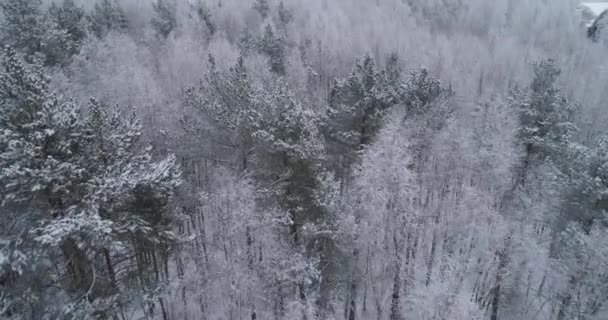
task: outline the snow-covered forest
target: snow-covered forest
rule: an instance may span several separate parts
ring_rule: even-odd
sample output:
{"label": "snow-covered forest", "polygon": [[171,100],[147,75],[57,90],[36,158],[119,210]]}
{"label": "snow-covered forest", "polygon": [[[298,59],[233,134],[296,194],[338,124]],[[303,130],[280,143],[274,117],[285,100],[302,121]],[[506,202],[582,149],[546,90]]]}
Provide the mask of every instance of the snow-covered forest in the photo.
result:
{"label": "snow-covered forest", "polygon": [[0,0],[0,319],[22,320],[241,320],[290,319],[307,320],[608,320],[608,41],[600,38],[607,12],[587,28],[573,0]]}

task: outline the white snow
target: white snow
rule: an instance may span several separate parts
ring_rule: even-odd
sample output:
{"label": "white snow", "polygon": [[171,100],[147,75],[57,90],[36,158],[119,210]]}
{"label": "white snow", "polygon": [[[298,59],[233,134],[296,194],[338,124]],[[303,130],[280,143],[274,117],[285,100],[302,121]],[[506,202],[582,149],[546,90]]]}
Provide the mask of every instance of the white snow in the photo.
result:
{"label": "white snow", "polygon": [[600,14],[608,9],[608,2],[584,2],[579,5],[578,10],[580,11],[587,26],[590,26],[593,22]]}
{"label": "white snow", "polygon": [[585,8],[590,11],[593,15],[597,17],[598,16],[603,12],[607,10],[608,10],[608,2],[583,2],[582,4],[581,2],[581,7]]}
{"label": "white snow", "polygon": [[596,17],[600,15],[603,11],[608,10],[608,2],[585,2],[580,4],[581,9],[585,10],[586,9]]}

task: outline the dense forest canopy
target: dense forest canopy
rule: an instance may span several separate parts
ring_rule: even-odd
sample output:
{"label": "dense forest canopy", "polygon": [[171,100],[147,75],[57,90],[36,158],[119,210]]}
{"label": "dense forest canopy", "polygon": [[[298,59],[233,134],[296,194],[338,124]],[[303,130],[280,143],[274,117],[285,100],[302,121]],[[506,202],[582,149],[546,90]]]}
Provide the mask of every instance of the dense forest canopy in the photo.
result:
{"label": "dense forest canopy", "polygon": [[513,320],[517,319],[600,320],[608,318],[608,167],[606,42],[599,39],[605,13],[588,30],[574,0],[93,0],[0,0],[0,319],[115,319],[227,319],[268,319]]}

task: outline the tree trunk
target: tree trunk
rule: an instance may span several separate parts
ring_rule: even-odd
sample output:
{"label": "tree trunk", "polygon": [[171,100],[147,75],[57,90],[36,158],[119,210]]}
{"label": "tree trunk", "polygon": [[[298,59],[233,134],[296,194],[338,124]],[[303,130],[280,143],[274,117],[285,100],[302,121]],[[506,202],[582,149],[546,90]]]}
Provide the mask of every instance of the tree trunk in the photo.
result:
{"label": "tree trunk", "polygon": [[392,295],[391,298],[391,309],[390,320],[399,320],[401,319],[400,300],[400,284],[399,269],[398,267],[395,273]]}
{"label": "tree trunk", "polygon": [[[91,266],[85,252],[79,248],[76,242],[72,238],[67,238],[61,243],[61,247],[66,263],[67,272],[70,278],[70,291],[71,291],[77,294],[86,294],[91,288],[93,284],[93,278]],[[92,300],[93,296],[88,298]]]}
{"label": "tree trunk", "polygon": [[348,320],[356,320],[356,279],[351,280],[351,292],[350,303]]}
{"label": "tree trunk", "polygon": [[498,268],[495,279],[495,285],[492,291],[491,309],[490,320],[499,320],[499,310],[502,292],[502,286],[503,278],[506,273],[506,269],[508,264],[508,250],[510,243],[510,235],[509,235],[505,244],[505,248],[497,253],[499,259],[499,263]]}
{"label": "tree trunk", "polygon": [[432,277],[432,271],[434,266],[434,262],[436,251],[436,239],[437,235],[435,231],[434,231],[431,244],[431,248],[429,260],[427,265],[427,269],[425,285],[428,287],[431,283]]}

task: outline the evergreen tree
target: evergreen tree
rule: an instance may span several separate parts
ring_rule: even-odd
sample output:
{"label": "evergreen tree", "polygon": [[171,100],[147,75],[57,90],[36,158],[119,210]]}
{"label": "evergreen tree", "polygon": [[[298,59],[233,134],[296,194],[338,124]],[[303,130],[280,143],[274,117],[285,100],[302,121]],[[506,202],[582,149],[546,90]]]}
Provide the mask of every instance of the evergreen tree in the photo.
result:
{"label": "evergreen tree", "polygon": [[253,104],[252,99],[255,93],[248,76],[243,57],[239,57],[235,66],[231,67],[227,74],[218,69],[214,58],[210,55],[209,60],[210,68],[209,72],[201,82],[199,86],[190,87],[186,89],[185,103],[206,115],[211,121],[211,125],[215,128],[214,133],[205,133],[205,135],[215,134],[214,141],[222,141],[225,136],[227,141],[220,144],[237,147],[242,170],[248,170],[252,146],[250,121]]}
{"label": "evergreen tree", "polygon": [[[446,86],[438,79],[431,76],[426,69],[422,68],[421,70],[411,73],[405,84],[405,96],[402,97],[408,116],[417,116],[430,113],[437,112],[435,109],[444,107],[441,103],[454,94],[450,85]],[[445,119],[449,117],[450,110],[446,110],[438,113],[448,113],[440,115]],[[435,131],[441,129],[442,123],[436,123]],[[395,65],[393,63],[388,65]]]}
{"label": "evergreen tree", "polygon": [[108,32],[114,31],[123,32],[127,30],[128,22],[125,13],[116,0],[101,0],[95,4],[93,12],[89,16],[91,32],[99,38],[104,37]]}
{"label": "evergreen tree", "polygon": [[333,243],[331,237],[332,217],[319,200],[318,192],[325,185],[321,179],[325,171],[323,163],[325,157],[324,144],[318,131],[321,120],[316,112],[303,106],[289,89],[277,80],[272,86],[254,96],[251,118],[252,134],[254,140],[253,152],[256,169],[255,173],[261,183],[272,192],[273,200],[286,215],[285,219],[288,223],[289,240],[295,250],[311,261],[319,260],[320,268],[314,267],[321,275],[322,280],[311,278],[317,271],[304,272],[291,279],[300,304],[307,304],[315,292],[326,291],[316,303],[326,304],[331,291],[324,286],[330,286],[333,278],[330,274],[338,254],[332,251]]}
{"label": "evergreen tree", "polygon": [[255,36],[250,32],[246,29],[241,35],[239,39],[238,45],[240,54],[245,57],[256,51],[258,48],[258,41]]}
{"label": "evergreen tree", "polygon": [[268,2],[268,0],[254,0],[253,9],[254,9],[260,14],[263,19],[267,18],[270,12],[270,6]]}
{"label": "evergreen tree", "polygon": [[343,176],[351,165],[356,159],[356,152],[361,150],[372,142],[380,127],[384,116],[391,107],[402,106],[408,111],[407,116],[415,116],[414,106],[421,109],[423,103],[430,104],[445,97],[446,88],[442,87],[440,82],[427,76],[425,72],[423,76],[418,76],[419,73],[413,73],[409,79],[403,80],[397,56],[393,55],[388,62],[385,70],[378,70],[374,61],[370,56],[366,56],[362,62],[357,64],[354,71],[347,78],[336,80],[332,85],[327,116],[327,122],[324,126],[327,141],[332,145],[332,153],[337,153],[333,162],[337,163],[339,175]]}
{"label": "evergreen tree", "polygon": [[[1,212],[8,215],[14,210],[20,213],[19,223],[9,229],[2,243],[11,250],[9,256],[24,257],[8,264],[3,260],[1,277],[11,278],[1,284],[12,294],[9,301],[0,302],[12,314],[24,314],[31,318],[40,318],[39,314],[50,318],[85,318],[110,316],[122,312],[128,303],[124,294],[140,300],[144,292],[156,288],[162,279],[159,273],[173,241],[169,202],[179,181],[179,173],[173,157],[160,161],[152,160],[149,149],[137,150],[142,129],[134,117],[127,117],[93,100],[86,110],[72,101],[65,101],[47,91],[47,80],[40,71],[23,65],[13,50],[6,49],[2,57],[3,71],[0,75],[0,125],[3,129],[0,139],[0,170]],[[141,281],[135,286],[128,278],[136,275]],[[145,282],[150,275],[156,275],[156,282]],[[119,267],[127,272],[118,275],[115,269]],[[43,275],[40,283],[32,281]]]}
{"label": "evergreen tree", "polygon": [[195,4],[194,5],[194,9],[200,21],[201,20],[204,24],[212,37],[215,33],[217,28],[214,22],[213,21],[212,15],[209,8],[207,7],[206,3],[201,0],[200,0]]}
{"label": "evergreen tree", "polygon": [[177,24],[176,9],[176,5],[175,0],[158,0],[153,3],[153,8],[155,15],[150,22],[158,34],[165,38],[176,28]]}
{"label": "evergreen tree", "polygon": [[556,319],[566,319],[577,317],[594,319],[605,310],[605,295],[608,291],[604,280],[608,275],[605,270],[599,266],[608,263],[608,247],[606,243],[606,230],[608,226],[608,169],[608,142],[606,137],[601,137],[594,142],[593,147],[587,148],[578,145],[573,148],[574,157],[567,155],[563,157],[572,161],[566,165],[568,169],[561,178],[564,192],[559,208],[559,214],[549,218],[553,228],[551,252],[554,264],[555,280],[565,284],[555,291],[555,299],[559,302],[555,314]]}
{"label": "evergreen tree", "polygon": [[329,127],[338,131],[333,137],[355,150],[359,150],[365,145],[370,143],[373,136],[379,128],[381,118],[385,110],[397,102],[397,96],[391,94],[384,85],[384,78],[385,74],[377,69],[374,61],[370,56],[366,56],[362,63],[358,63],[355,70],[345,79],[335,81],[331,90],[329,116],[330,122]]}
{"label": "evergreen tree", "polygon": [[577,223],[584,230],[589,231],[595,226],[608,227],[608,192],[608,138],[601,137],[595,140],[593,147],[585,147],[576,145],[571,149],[572,156],[566,155],[563,157],[569,162],[561,166],[564,170],[563,184],[565,188],[564,202],[562,208],[564,216],[560,217],[565,221],[559,221],[560,230],[565,228],[568,223],[573,222]]}
{"label": "evergreen tree", "polygon": [[403,72],[400,59],[398,53],[392,52],[386,60],[386,65],[385,67],[387,80],[390,85],[398,85],[401,80],[402,80],[402,76]]}
{"label": "evergreen tree", "polygon": [[533,67],[534,77],[529,87],[522,90],[516,87],[512,89],[509,97],[512,105],[518,114],[520,123],[520,127],[518,135],[520,141],[525,150],[524,157],[515,186],[520,186],[524,184],[530,163],[534,158],[543,159],[558,154],[566,154],[570,143],[577,129],[572,121],[577,106],[568,100],[561,92],[556,83],[561,71],[555,64],[554,60],[550,59],[535,63]]}
{"label": "evergreen tree", "polygon": [[83,40],[86,36],[86,27],[83,22],[84,11],[76,6],[72,0],[66,0],[60,7],[53,3],[46,14],[41,13],[41,1],[31,1],[11,0],[1,4],[1,8],[6,18],[3,28],[5,35],[5,42],[25,54],[25,58],[30,62],[39,58],[46,64],[50,66],[67,64],[72,56],[77,53]]}
{"label": "evergreen tree", "polygon": [[293,15],[285,6],[283,1],[280,1],[278,9],[278,14],[279,20],[282,26],[284,27],[288,25],[292,20],[293,19]]}
{"label": "evergreen tree", "polygon": [[2,10],[3,18],[1,25],[3,36],[3,43],[22,51],[29,56],[41,51],[42,41],[44,32],[43,15],[41,9],[42,0],[7,0],[0,2],[0,9]]}
{"label": "evergreen tree", "polygon": [[[65,30],[69,36],[71,41],[75,43],[75,47],[78,49],[87,36],[87,29],[86,14],[83,8],[80,7],[75,4],[74,0],[63,0],[62,4],[58,5],[53,2],[48,10],[48,14],[51,20],[55,22],[60,30]],[[70,54],[74,54],[77,52],[73,52]]]}
{"label": "evergreen tree", "polygon": [[48,65],[65,65],[70,62],[70,58],[79,52],[81,46],[87,36],[87,27],[84,10],[76,5],[73,0],[64,0],[60,7],[54,3],[52,3],[46,15],[45,20],[46,31],[43,40],[43,47],[42,51],[45,56],[45,63]]}
{"label": "evergreen tree", "polygon": [[270,25],[267,25],[264,30],[264,33],[260,39],[258,44],[260,52],[268,56],[269,60],[270,70],[276,74],[284,76],[286,72],[286,47],[285,40],[280,36],[275,36],[273,29]]}

